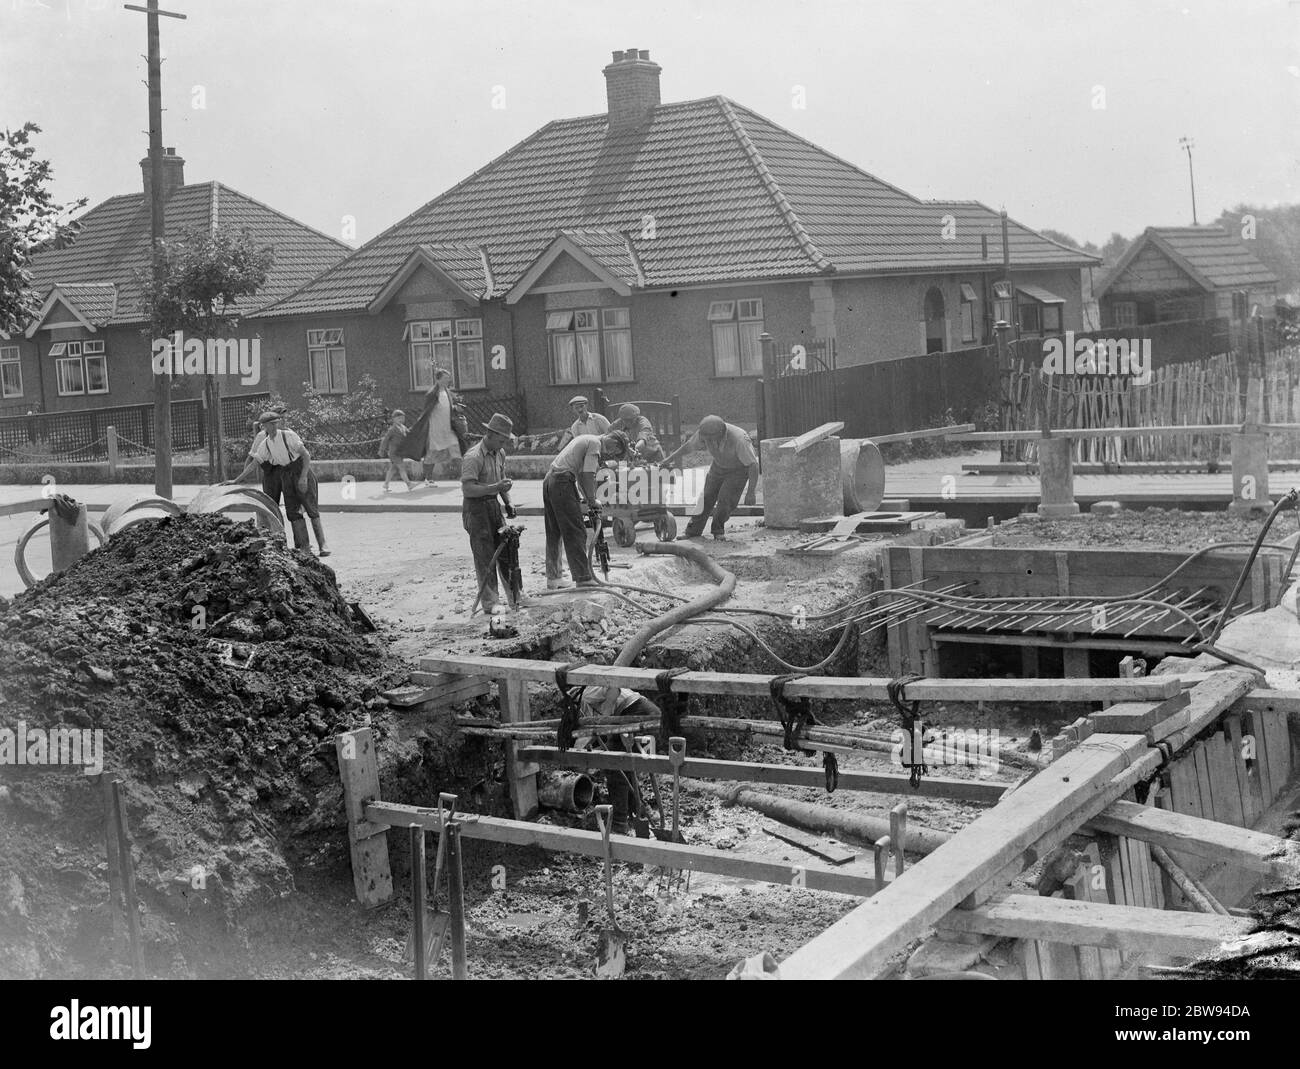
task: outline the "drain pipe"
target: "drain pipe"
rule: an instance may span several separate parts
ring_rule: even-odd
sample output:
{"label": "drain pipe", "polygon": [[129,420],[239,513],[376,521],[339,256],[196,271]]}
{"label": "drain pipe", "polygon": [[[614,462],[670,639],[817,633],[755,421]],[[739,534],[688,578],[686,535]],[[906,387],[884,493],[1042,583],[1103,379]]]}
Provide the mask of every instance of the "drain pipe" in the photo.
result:
{"label": "drain pipe", "polygon": [[[837,809],[824,805],[799,801],[753,790],[743,785],[723,785],[692,779],[686,781],[691,787],[716,797],[726,805],[738,805],[752,809],[784,824],[811,832],[829,835],[845,841],[870,845],[891,834],[889,819]],[[905,840],[906,853],[929,854],[952,838],[951,834],[908,822]]]}
{"label": "drain pipe", "polygon": [[714,589],[647,622],[625,645],[614,662],[614,666],[624,667],[632,665],[648,643],[654,636],[695,616],[707,611],[728,600],[734,591],[736,584],[736,575],[721,568],[699,548],[675,543],[636,543],[636,550],[644,555],[673,555],[690,561],[696,565],[718,584]]}

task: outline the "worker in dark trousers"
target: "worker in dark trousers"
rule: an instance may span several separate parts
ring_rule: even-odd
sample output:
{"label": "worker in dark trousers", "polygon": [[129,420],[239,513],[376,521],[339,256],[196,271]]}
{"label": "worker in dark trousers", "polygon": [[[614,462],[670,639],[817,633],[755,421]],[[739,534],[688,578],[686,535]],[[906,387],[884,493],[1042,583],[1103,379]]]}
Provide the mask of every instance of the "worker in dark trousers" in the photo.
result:
{"label": "worker in dark trousers", "polygon": [[513,518],[516,513],[509,496],[512,483],[505,473],[505,445],[513,439],[513,421],[504,414],[496,413],[485,426],[484,438],[468,450],[462,460],[461,484],[463,496],[462,515],[463,525],[469,537],[483,609],[489,616],[498,611],[500,601],[499,570],[508,592],[510,577],[501,568],[503,561],[496,554],[502,540],[501,531],[506,517]]}
{"label": "worker in dark trousers", "polygon": [[691,517],[683,537],[688,539],[701,537],[706,520],[712,515],[711,531],[715,540],[725,540],[725,523],[739,503],[747,484],[749,488],[744,503],[751,505],[755,503],[755,492],[759,475],[758,459],[748,435],[742,428],[727,423],[717,415],[708,415],[701,421],[696,433],[662,462],[666,469],[679,455],[699,448],[701,444],[711,453],[712,462],[706,477],[700,511]]}
{"label": "worker in dark trousers", "polygon": [[302,440],[293,430],[280,428],[280,413],[266,410],[259,418],[260,431],[254,439],[244,471],[233,482],[242,482],[256,465],[260,467],[263,491],[278,503],[283,494],[285,512],[290,524],[294,548],[310,553],[310,541],[303,515],[304,502],[316,528],[317,541],[322,555],[328,555],[315,501],[315,482],[310,467],[311,457]]}
{"label": "worker in dark trousers", "polygon": [[[638,716],[644,719],[661,720],[662,712],[658,705],[636,692],[624,688],[606,687],[586,687],[582,696],[583,714],[587,716]],[[606,785],[612,808],[612,825],[614,833],[625,834],[629,831],[629,818],[633,804],[631,784],[628,774],[615,770],[605,772]],[[617,751],[623,748],[617,736],[603,736],[608,749]]]}
{"label": "worker in dark trousers", "polygon": [[584,522],[584,508],[600,508],[596,493],[596,474],[602,461],[622,459],[628,452],[627,438],[619,432],[611,432],[602,436],[584,434],[578,436],[558,454],[543,482],[543,501],[546,537],[547,586],[552,589],[565,585],[555,566],[562,545],[573,579],[579,587],[598,586],[588,560],[588,530]]}

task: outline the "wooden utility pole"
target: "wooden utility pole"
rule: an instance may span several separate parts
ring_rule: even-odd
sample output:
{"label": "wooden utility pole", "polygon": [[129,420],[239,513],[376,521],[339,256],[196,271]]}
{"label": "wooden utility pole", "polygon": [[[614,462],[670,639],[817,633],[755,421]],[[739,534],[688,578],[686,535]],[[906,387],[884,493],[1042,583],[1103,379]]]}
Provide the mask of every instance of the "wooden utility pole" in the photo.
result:
{"label": "wooden utility pole", "polygon": [[[149,119],[150,202],[151,218],[151,257],[155,286],[162,280],[162,266],[157,254],[160,244],[165,238],[161,86],[160,15],[184,20],[186,15],[158,9],[158,0],[147,0],[147,8],[125,3],[126,9],[147,14],[147,74]],[[155,376],[154,448],[155,452],[155,492],[159,497],[171,498],[173,493],[172,470],[171,374],[163,373]]]}

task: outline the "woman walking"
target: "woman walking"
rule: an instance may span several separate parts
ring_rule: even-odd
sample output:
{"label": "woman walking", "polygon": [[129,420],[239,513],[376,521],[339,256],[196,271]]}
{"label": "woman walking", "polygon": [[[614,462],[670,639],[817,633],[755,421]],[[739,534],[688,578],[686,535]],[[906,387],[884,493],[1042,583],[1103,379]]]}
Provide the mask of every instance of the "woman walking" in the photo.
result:
{"label": "woman walking", "polygon": [[425,473],[424,487],[435,486],[432,476],[436,464],[442,460],[459,458],[464,452],[455,425],[463,420],[455,410],[456,398],[450,387],[452,373],[440,368],[435,371],[435,384],[425,397],[422,413],[402,443],[402,456],[423,461]]}

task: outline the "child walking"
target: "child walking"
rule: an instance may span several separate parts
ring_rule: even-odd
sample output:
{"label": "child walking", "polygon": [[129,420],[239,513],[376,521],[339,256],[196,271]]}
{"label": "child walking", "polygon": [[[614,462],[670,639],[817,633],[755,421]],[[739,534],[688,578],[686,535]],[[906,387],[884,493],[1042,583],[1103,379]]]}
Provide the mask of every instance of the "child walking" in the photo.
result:
{"label": "child walking", "polygon": [[387,458],[388,462],[383,483],[383,492],[390,492],[390,480],[395,472],[401,475],[408,491],[413,490],[415,486],[409,476],[406,463],[400,452],[402,441],[408,435],[408,430],[404,423],[404,411],[397,409],[392,412],[390,424],[380,442],[380,458]]}

